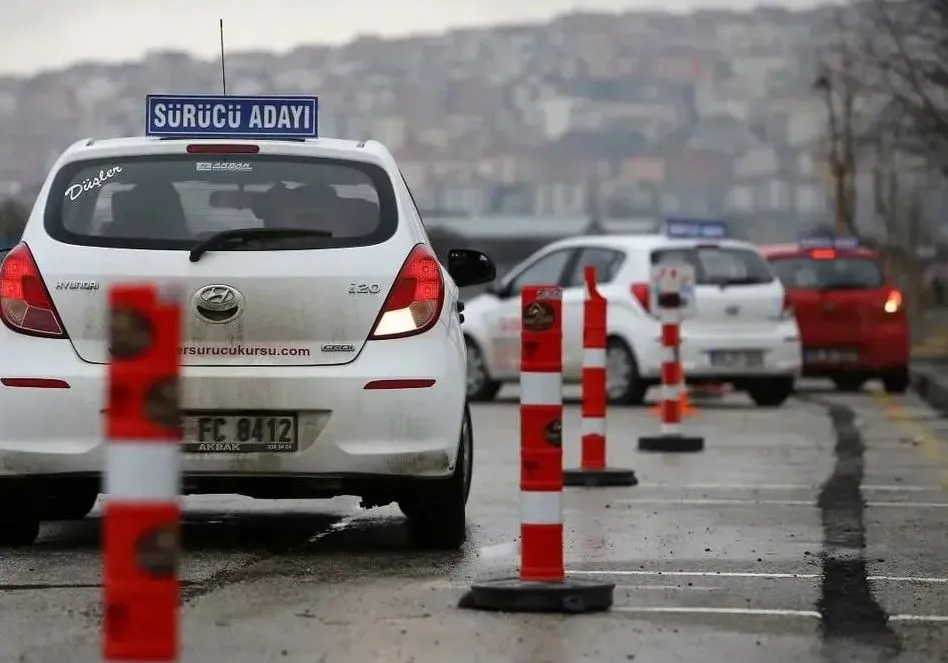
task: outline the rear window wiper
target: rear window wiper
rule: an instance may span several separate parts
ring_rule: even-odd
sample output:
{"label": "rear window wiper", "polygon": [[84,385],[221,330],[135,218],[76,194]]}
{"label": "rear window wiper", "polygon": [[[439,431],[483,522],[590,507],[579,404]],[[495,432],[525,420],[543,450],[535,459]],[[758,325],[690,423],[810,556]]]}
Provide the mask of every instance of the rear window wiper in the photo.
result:
{"label": "rear window wiper", "polygon": [[202,256],[210,250],[231,244],[238,244],[258,239],[292,237],[312,237],[331,238],[333,233],[323,230],[299,228],[256,228],[241,228],[222,231],[214,234],[197,243],[191,250],[189,254],[189,261],[198,262]]}

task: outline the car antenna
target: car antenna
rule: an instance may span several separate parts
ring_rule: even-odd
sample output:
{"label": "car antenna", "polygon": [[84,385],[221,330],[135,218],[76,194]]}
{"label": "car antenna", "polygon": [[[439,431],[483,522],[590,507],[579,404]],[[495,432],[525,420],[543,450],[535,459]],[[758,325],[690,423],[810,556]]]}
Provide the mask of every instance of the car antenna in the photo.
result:
{"label": "car antenna", "polygon": [[223,21],[222,17],[219,21],[219,34],[220,46],[221,68],[221,72],[222,90],[224,95],[227,95],[226,80],[225,53],[224,46],[224,40]]}

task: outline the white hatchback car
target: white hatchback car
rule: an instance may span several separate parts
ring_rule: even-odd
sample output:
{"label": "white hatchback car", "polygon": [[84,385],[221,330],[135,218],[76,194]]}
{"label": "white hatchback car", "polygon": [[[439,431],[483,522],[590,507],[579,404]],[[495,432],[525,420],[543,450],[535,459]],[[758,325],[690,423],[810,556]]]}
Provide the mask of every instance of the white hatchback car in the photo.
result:
{"label": "white hatchback car", "polygon": [[801,364],[799,329],[780,281],[755,247],[747,242],[724,239],[685,239],[656,234],[575,237],[552,243],[529,257],[486,291],[466,304],[465,338],[468,345],[468,395],[471,400],[493,399],[503,383],[519,380],[519,290],[526,284],[551,284],[563,287],[563,369],[565,382],[579,382],[582,374],[582,322],[585,297],[584,271],[587,266],[595,266],[599,291],[608,301],[607,396],[611,403],[641,404],[649,387],[657,385],[660,377],[660,324],[649,309],[648,284],[653,264],[684,261],[695,266],[697,313],[682,325],[681,361],[688,383],[728,383],[745,392],[760,406],[779,406],[791,395]]}
{"label": "white hatchback car", "polygon": [[59,158],[41,190],[20,243],[4,259],[0,273],[0,491],[12,506],[0,512],[0,543],[29,545],[35,538],[39,521],[83,518],[92,507],[100,489],[108,349],[107,301],[110,284],[146,282],[183,291],[182,369],[184,422],[183,493],[243,494],[260,498],[359,496],[366,507],[397,502],[408,517],[410,531],[423,546],[457,548],[465,539],[465,506],[471,483],[473,438],[465,391],[466,360],[457,287],[494,279],[494,266],[484,254],[470,250],[452,250],[445,269],[436,259],[407,186],[391,154],[380,143],[316,139],[169,139],[149,137],[77,141]]}

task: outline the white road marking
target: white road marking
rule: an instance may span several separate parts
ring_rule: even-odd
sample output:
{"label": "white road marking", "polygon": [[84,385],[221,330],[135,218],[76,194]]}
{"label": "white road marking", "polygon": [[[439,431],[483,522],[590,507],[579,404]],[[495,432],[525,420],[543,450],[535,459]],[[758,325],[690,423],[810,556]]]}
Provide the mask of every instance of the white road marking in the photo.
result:
{"label": "white road marking", "polygon": [[711,607],[643,606],[613,606],[612,611],[617,612],[652,614],[710,615],[772,616],[785,617],[820,618],[820,614],[816,611],[806,610],[734,608]]}
{"label": "white road marking", "polygon": [[[637,498],[628,500],[617,500],[612,504],[621,505],[677,505],[700,506],[788,506],[817,508],[817,504],[813,501],[803,500],[725,499],[700,498],[696,499],[682,498],[663,499],[659,498]],[[903,502],[866,502],[866,506],[870,508],[948,508],[948,502]]]}
{"label": "white road marking", "polygon": [[519,543],[515,541],[480,547],[478,551],[478,557],[485,560],[517,556],[519,553]]}
{"label": "white road marking", "polygon": [[[615,612],[651,614],[704,615],[758,616],[787,617],[817,619],[821,617],[820,612],[809,610],[772,609],[735,608],[705,607],[632,606],[614,606],[611,611]],[[899,614],[888,617],[889,622],[943,623],[948,622],[948,615],[924,615]]]}
{"label": "white road marking", "polygon": [[[820,574],[810,573],[729,572],[699,571],[667,571],[627,570],[583,570],[569,569],[567,575],[588,576],[663,577],[732,578],[757,579],[820,579]],[[930,577],[871,575],[866,579],[876,582],[889,582],[927,584],[948,584],[948,577]]]}
{"label": "white road marking", "polygon": [[[724,491],[728,490],[771,491],[786,491],[801,490],[818,491],[821,487],[820,483],[810,484],[745,484],[741,483],[727,484],[702,483],[694,484],[648,483],[640,483],[639,488],[689,490],[719,490]],[[941,487],[937,485],[924,486],[920,485],[895,485],[864,485],[860,488],[865,492],[941,492]]]}
{"label": "white road marking", "polygon": [[652,590],[665,590],[688,591],[721,591],[721,587],[703,586],[673,585],[633,584],[616,584],[616,589],[625,591]]}

